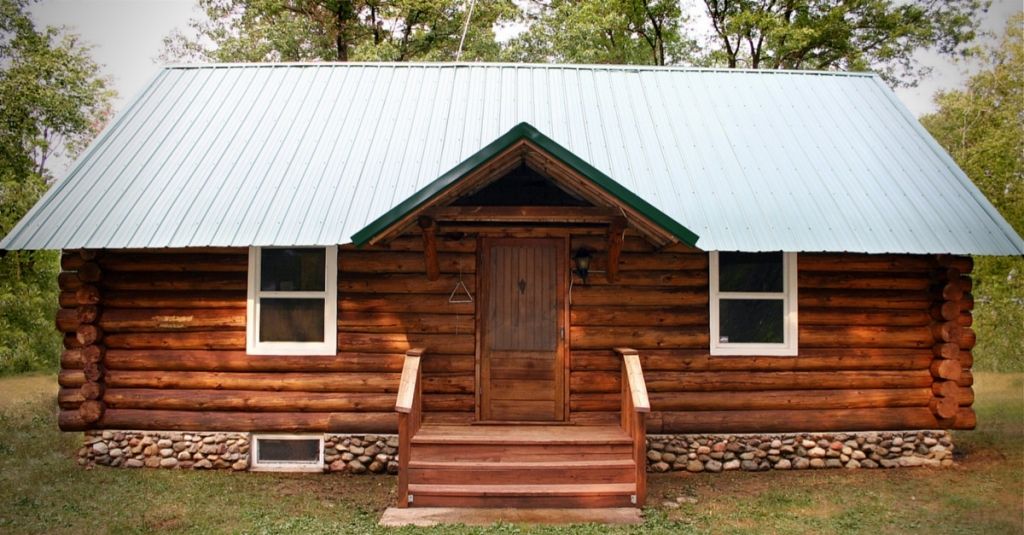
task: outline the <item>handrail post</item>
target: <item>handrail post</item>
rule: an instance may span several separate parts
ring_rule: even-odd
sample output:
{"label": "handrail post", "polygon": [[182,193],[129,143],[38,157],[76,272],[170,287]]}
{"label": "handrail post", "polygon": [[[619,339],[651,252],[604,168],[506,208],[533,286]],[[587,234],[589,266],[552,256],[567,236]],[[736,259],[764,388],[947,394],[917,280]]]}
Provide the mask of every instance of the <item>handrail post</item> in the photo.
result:
{"label": "handrail post", "polygon": [[414,348],[406,352],[395,408],[398,415],[399,448],[398,455],[399,466],[398,479],[398,507],[403,508],[408,507],[409,503],[408,484],[408,466],[411,455],[411,444],[413,436],[420,428],[422,421],[422,382],[421,357],[425,350],[421,348]]}
{"label": "handrail post", "polygon": [[646,490],[646,413],[650,412],[650,404],[638,352],[629,348],[614,348],[614,351],[622,357],[622,391],[621,424],[623,429],[633,440],[633,450],[632,454],[636,469],[636,506],[644,506]]}

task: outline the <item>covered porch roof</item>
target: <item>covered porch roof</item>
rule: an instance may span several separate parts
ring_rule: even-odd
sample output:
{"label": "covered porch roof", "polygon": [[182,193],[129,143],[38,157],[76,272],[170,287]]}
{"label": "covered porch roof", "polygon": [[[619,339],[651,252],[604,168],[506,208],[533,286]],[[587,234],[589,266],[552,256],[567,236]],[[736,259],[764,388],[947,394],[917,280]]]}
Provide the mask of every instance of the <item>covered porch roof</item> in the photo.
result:
{"label": "covered porch roof", "polygon": [[[356,246],[370,245],[385,241],[409,229],[420,216],[427,215],[449,220],[470,219],[509,222],[555,221],[569,223],[610,222],[619,216],[654,244],[662,246],[677,242],[696,247],[699,236],[544,134],[528,123],[523,121],[352,235],[352,241]],[[442,208],[460,197],[480,189],[500,179],[519,166],[525,166],[549,179],[558,187],[585,200],[595,207],[515,207],[491,206],[472,215],[472,209]]]}

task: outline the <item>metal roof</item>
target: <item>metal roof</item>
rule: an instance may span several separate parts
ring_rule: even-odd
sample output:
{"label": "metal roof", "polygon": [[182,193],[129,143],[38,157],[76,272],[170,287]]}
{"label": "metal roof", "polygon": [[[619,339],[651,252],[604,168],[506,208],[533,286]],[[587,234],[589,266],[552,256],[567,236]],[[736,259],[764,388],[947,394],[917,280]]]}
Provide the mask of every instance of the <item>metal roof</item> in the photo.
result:
{"label": "metal roof", "polygon": [[560,65],[313,63],[182,66],[164,68],[0,244],[1,249],[43,249],[344,244],[355,233],[523,121],[529,124],[701,237],[696,246],[706,250],[765,250],[1024,255],[1024,243],[878,77],[865,74]]}

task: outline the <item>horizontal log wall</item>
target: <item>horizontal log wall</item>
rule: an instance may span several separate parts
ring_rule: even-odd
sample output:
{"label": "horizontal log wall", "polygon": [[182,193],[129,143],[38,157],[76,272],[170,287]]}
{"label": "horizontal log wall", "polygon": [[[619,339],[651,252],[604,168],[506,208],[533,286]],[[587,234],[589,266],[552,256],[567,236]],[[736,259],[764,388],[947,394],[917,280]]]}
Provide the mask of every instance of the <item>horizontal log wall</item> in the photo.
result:
{"label": "horizontal log wall", "polygon": [[[577,281],[572,291],[571,317],[572,367],[569,397],[574,421],[585,423],[615,420],[619,401],[621,365],[609,347],[626,346],[639,350],[652,405],[647,431],[655,433],[773,432],[927,428],[971,428],[974,424],[970,348],[975,340],[971,331],[970,258],[895,255],[801,254],[798,260],[799,356],[791,357],[709,355],[708,302],[708,258],[706,254],[675,251],[653,252],[640,238],[625,241],[616,282],[609,283],[604,273],[592,273],[584,286]],[[605,270],[605,240],[575,236],[572,249],[583,247],[596,251],[593,270]]]}
{"label": "horizontal log wall", "polygon": [[[62,292],[56,327],[66,334],[60,381],[61,429],[110,428],[181,430],[396,432],[397,420],[393,410],[405,350],[414,347],[429,347],[424,363],[424,407],[447,418],[469,421],[474,411],[475,341],[474,305],[447,303],[461,271],[469,291],[475,293],[475,239],[455,240],[437,240],[441,276],[435,282],[427,280],[420,237],[401,237],[384,246],[362,250],[346,247],[339,252],[338,353],[334,356],[250,356],[245,353],[247,249],[145,250],[87,253],[93,260],[86,262],[78,251],[64,253],[59,281]],[[100,412],[91,422],[82,417],[88,399],[98,400]],[[98,367],[88,362],[99,347],[103,363]]]}
{"label": "horizontal log wall", "polygon": [[[428,347],[423,366],[426,419],[441,422],[471,422],[475,407],[475,304],[449,304],[448,298],[460,273],[475,298],[476,246],[472,236],[454,241],[438,235],[439,279],[428,280],[421,236],[413,235],[364,250],[343,247],[339,257],[338,352],[335,356],[250,356],[245,353],[246,250],[220,249],[63,253],[57,328],[66,335],[59,376],[62,429],[104,428],[370,432],[395,432],[394,399],[406,349]],[[572,237],[572,251],[584,246],[596,252],[587,284],[573,284],[570,311],[570,412],[575,423],[617,422],[621,371],[611,347],[626,346],[639,349],[653,406],[648,430],[661,433],[811,431],[874,429],[973,427],[972,350],[970,258],[897,255],[800,254],[799,260],[799,357],[709,356],[707,255],[672,247],[659,252],[635,235],[624,239],[616,282],[606,277],[605,236],[588,231]]]}

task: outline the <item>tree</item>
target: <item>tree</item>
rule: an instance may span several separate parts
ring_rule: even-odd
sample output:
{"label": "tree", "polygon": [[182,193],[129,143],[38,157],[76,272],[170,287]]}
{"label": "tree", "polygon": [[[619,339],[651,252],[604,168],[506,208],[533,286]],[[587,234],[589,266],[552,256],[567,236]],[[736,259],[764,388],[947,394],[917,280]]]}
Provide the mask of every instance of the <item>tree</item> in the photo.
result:
{"label": "tree", "polygon": [[[73,157],[82,150],[106,122],[111,112],[110,101],[113,96],[106,79],[97,74],[99,67],[89,58],[89,49],[81,44],[76,36],[53,27],[37,30],[26,12],[30,0],[0,0],[0,123],[3,127],[0,131],[0,235],[6,235],[51,184],[53,178],[47,166],[56,154]],[[11,253],[0,259],[0,373],[55,367],[61,341],[53,326],[57,295],[56,282],[57,254],[36,252],[32,253]]]}
{"label": "tree", "polygon": [[671,65],[687,61],[694,49],[694,42],[684,37],[682,28],[686,20],[677,0],[553,0],[527,9],[522,20],[530,28],[509,43],[504,53],[507,60],[516,61],[621,64]]}
{"label": "tree", "polygon": [[926,72],[914,61],[914,53],[921,49],[933,48],[944,54],[954,55],[965,51],[965,45],[973,40],[978,26],[977,13],[988,6],[988,0],[930,0],[926,2],[911,2],[892,0],[846,0],[839,2],[828,0],[703,0],[712,27],[714,47],[704,56],[704,62],[731,68],[841,70],[854,71],[875,70],[892,85],[912,85]]}
{"label": "tree", "polygon": [[[969,78],[965,89],[938,93],[935,98],[939,111],[920,119],[924,125],[1003,215],[1019,234],[1024,234],[1024,13],[1018,13],[1007,24],[1005,33],[999,43],[982,50],[983,70]],[[1018,257],[980,257],[975,260],[976,298],[975,323],[979,333],[979,367],[1001,371],[1024,371],[1024,353],[1019,345],[1024,333],[1024,260]]]}
{"label": "tree", "polygon": [[[287,61],[330,61],[375,60],[381,61],[454,60],[471,2],[455,0],[197,0],[205,16],[191,21],[189,33],[177,31],[165,38],[162,57],[168,60],[226,62]],[[475,2],[461,60],[496,59],[500,48],[494,37],[493,27],[500,21],[513,18],[517,10],[511,0],[492,0]]]}

